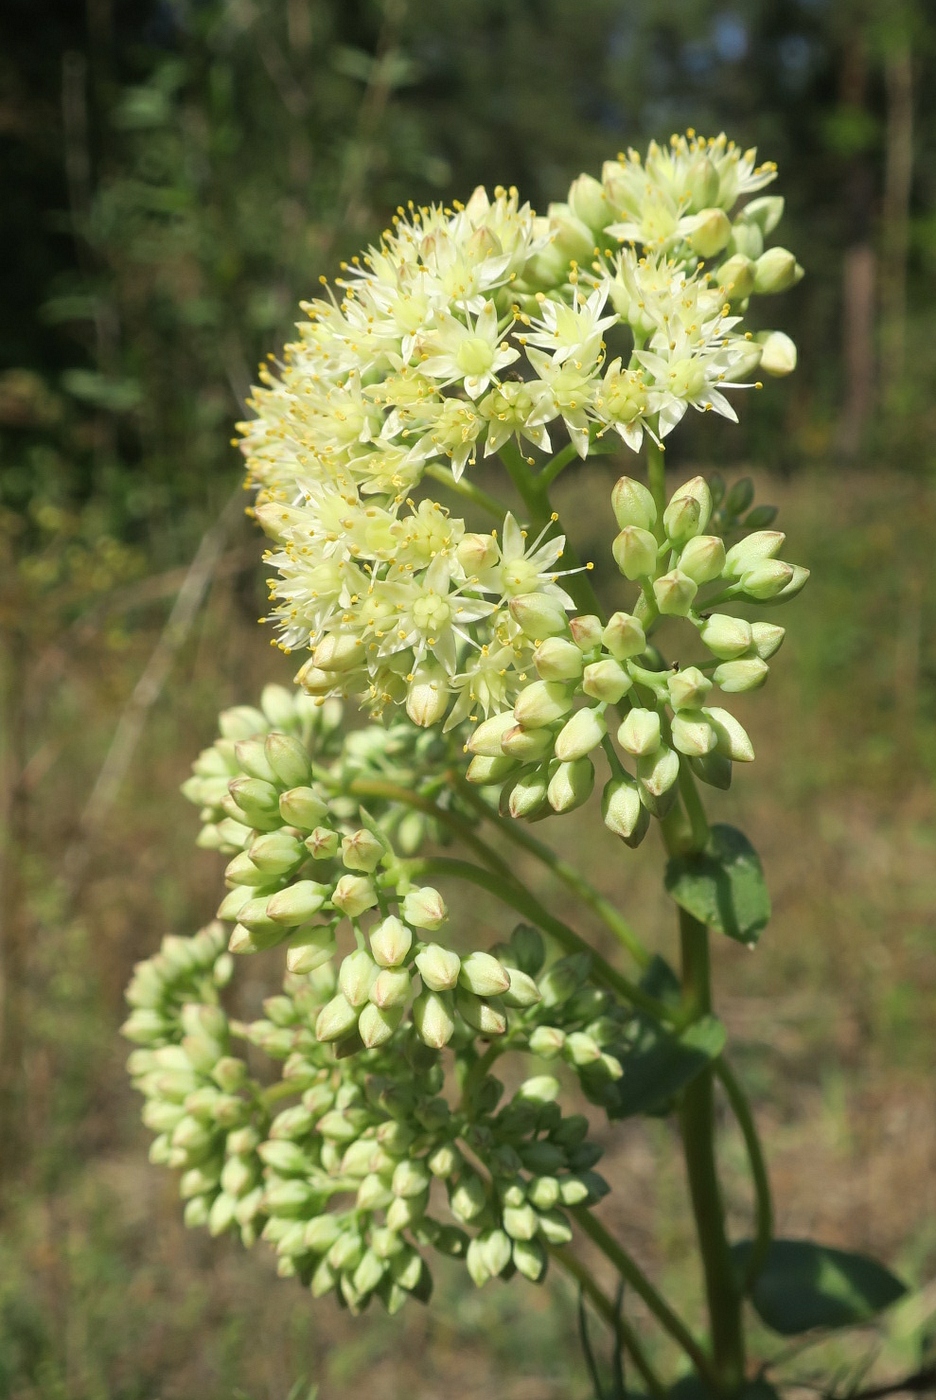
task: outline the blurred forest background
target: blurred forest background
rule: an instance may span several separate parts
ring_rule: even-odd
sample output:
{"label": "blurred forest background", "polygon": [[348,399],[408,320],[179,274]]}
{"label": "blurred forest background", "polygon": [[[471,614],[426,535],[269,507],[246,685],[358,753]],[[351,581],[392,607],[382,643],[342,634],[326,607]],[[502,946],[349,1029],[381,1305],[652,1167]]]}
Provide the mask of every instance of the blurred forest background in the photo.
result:
{"label": "blurred forest background", "polygon": [[[924,1290],[866,1342],[883,1366],[913,1365],[932,1342],[936,1263],[936,1140],[932,1088],[936,970],[936,589],[936,16],[927,0],[4,0],[0,23],[0,1397],[29,1400],[299,1400],[349,1395],[549,1400],[590,1394],[561,1284],[483,1291],[443,1274],[433,1310],[352,1322],[274,1277],[269,1257],[185,1234],[167,1174],[149,1167],[116,1033],[129,967],[169,928],[191,932],[215,909],[218,859],[191,847],[197,820],[176,792],[222,705],[254,699],[264,681],[289,676],[255,619],[264,606],[258,540],[245,519],[230,433],[259,358],[288,339],[297,301],[382,227],[397,203],[465,196],[477,182],[517,184],[538,210],[619,149],[689,127],[732,136],[778,162],[788,212],[783,234],[809,275],[770,310],[801,346],[798,375],[743,401],[741,429],[696,419],[671,454],[674,475],[717,466],[730,478],[750,472],[780,506],[793,557],[815,569],[769,689],[746,712],[760,756],[718,808],[744,821],[764,854],[777,912],[758,955],[719,949],[720,1006],[736,1038],[773,1158],[781,1228],[880,1253]],[[638,1256],[679,1295],[695,1287],[669,1123],[608,1136],[614,1222]],[[665,946],[669,935],[656,893],[660,857],[635,858],[607,837],[579,853],[597,881]],[[569,473],[569,516],[585,546],[605,555],[607,489],[624,462]],[[821,1371],[855,1359],[830,1351]]]}

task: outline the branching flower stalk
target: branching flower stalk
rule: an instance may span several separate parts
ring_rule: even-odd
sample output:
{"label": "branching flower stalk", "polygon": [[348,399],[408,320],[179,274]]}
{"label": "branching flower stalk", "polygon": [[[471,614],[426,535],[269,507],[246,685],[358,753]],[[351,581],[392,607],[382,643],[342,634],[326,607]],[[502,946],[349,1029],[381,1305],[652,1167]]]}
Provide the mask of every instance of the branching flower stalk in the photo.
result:
{"label": "branching flower stalk", "polygon": [[[182,791],[202,810],[198,845],[224,853],[226,890],[214,922],[190,939],[168,936],[130,983],[130,1072],[144,1097],[152,1160],[179,1170],[187,1224],[270,1242],[282,1273],[358,1314],[376,1298],[393,1313],[409,1298],[429,1299],[432,1250],[463,1261],[475,1285],[517,1274],[541,1283],[551,1258],[572,1274],[654,1397],[687,1373],[710,1395],[735,1397],[749,1384],[744,1337],[745,1299],[782,1332],[757,1289],[790,1242],[772,1242],[772,1208],[762,1150],[745,1093],[723,1057],[725,1033],[712,1011],[708,927],[753,946],[770,910],[757,857],[741,833],[708,822],[698,784],[724,790],[754,745],[726,703],[764,683],[785,631],[758,611],[796,597],[808,572],[779,558],[785,540],[747,483],[695,477],[668,495],[662,448],[689,409],[735,420],[734,393],[795,368],[796,348],[783,332],[745,329],[751,300],[790,288],[803,273],[791,252],[767,242],[783,214],[782,197],[761,194],[776,172],[726,140],[687,134],[641,158],[631,151],[573,182],[566,200],[538,218],[514,190],[476,191],[464,206],[398,209],[391,228],[312,303],[283,359],[264,368],[241,434],[256,518],[272,542],[266,556],[277,645],[301,658],[294,691],[268,685],[258,705],[229,709]],[[588,1118],[559,1105],[574,1090],[613,1119],[674,1112],[681,1128],[708,1310],[708,1338],[698,1339],[593,1211],[608,1190]],[[586,808],[599,765],[604,765],[600,818],[629,856],[657,821],[668,853],[667,890],[679,909],[680,971],[648,950],[626,917],[529,824]],[[624,474],[612,489],[607,543],[622,583],[604,608],[554,509],[550,490],[565,469],[610,447],[645,455],[646,481]],[[748,1152],[757,1201],[755,1240],[729,1244],[716,1150],[715,1083],[722,1084]],[[252,1023],[232,1019],[222,1004],[238,958],[280,949],[284,983]],[[521,853],[612,933],[629,958],[628,973],[611,964],[524,879],[512,856]],[[668,1377],[630,1319],[613,1306],[579,1249],[583,1237],[602,1253],[681,1359]],[[469,885],[512,916],[493,948],[455,948],[445,930]],[[472,479],[484,458],[501,467],[510,507]],[[281,1063],[278,1080],[254,1078],[245,1047]],[[485,534],[453,512],[460,505],[496,522]]]}

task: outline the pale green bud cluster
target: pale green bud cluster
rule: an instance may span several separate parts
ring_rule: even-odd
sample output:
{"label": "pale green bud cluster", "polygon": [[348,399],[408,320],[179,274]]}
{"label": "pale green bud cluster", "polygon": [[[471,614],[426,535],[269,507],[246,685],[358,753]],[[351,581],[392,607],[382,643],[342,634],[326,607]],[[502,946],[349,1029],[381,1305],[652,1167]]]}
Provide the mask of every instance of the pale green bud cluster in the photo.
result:
{"label": "pale green bud cluster", "polygon": [[[651,816],[665,817],[676,797],[681,762],[687,764],[704,782],[727,788],[734,762],[751,762],[755,752],[746,731],[728,710],[713,702],[715,688],[726,694],[756,689],[768,678],[768,662],[783,642],[784,629],[772,622],[743,618],[719,609],[740,604],[782,604],[799,594],[809,571],[778,559],[784,535],[758,526],[773,519],[772,507],[748,510],[753,492],[749,482],[740,482],[726,495],[723,483],[696,477],[675,490],[660,518],[651,492],[638,481],[623,476],[612,490],[612,505],[619,529],[611,550],[621,574],[639,587],[630,612],[615,612],[605,624],[596,616],[551,619],[532,655],[537,677],[521,692],[513,708],[485,719],[467,740],[469,782],[500,788],[501,813],[530,820],[574,810],[589,800],[595,785],[595,758],[603,749],[612,771],[601,796],[604,824],[631,846],[643,839]],[[663,619],[686,620],[704,651],[667,670],[647,637]]]}

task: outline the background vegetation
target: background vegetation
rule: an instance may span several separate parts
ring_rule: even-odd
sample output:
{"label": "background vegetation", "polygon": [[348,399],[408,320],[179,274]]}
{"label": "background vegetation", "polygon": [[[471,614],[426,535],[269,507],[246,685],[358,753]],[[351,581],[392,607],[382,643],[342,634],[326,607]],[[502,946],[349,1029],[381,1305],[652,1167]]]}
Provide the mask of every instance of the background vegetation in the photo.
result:
{"label": "background vegetation", "polygon": [[[779,162],[794,246],[810,276],[774,308],[802,349],[798,376],[745,401],[741,431],[699,421],[672,470],[755,471],[815,580],[789,620],[791,638],[768,691],[749,707],[760,771],[740,777],[722,810],[743,815],[765,858],[777,912],[758,955],[721,949],[722,1011],[742,1050],[771,1149],[781,1228],[876,1251],[921,1285],[936,1273],[936,1132],[932,1096],[936,931],[936,608],[931,565],[936,514],[936,281],[936,22],[922,0],[288,0],[7,0],[0,17],[0,1396],[23,1400],[304,1400],[311,1386],[326,1400],[365,1386],[372,1397],[577,1397],[589,1394],[562,1285],[467,1291],[443,1277],[434,1309],[352,1323],[273,1276],[269,1259],[184,1233],[170,1180],[149,1166],[116,1035],[129,968],[170,926],[188,933],[213,911],[218,861],[191,848],[196,819],[175,794],[221,705],[252,698],[266,679],[287,679],[254,619],[263,606],[258,541],[244,520],[230,430],[258,359],[288,336],[296,302],[383,225],[398,202],[463,196],[475,183],[517,183],[540,209],[583,167],[672,129],[725,130]],[[687,1294],[686,1239],[667,1122],[608,1138],[616,1223],[640,1259]],[[652,859],[636,860],[610,838],[580,852],[593,877],[665,946]],[[867,1343],[881,1368],[915,1364],[931,1343],[936,1291],[931,1284]],[[598,551],[605,494],[621,463],[580,471],[566,489],[582,543]],[[833,1351],[801,1365],[825,1381],[859,1358]],[[244,995],[263,995],[262,965]]]}

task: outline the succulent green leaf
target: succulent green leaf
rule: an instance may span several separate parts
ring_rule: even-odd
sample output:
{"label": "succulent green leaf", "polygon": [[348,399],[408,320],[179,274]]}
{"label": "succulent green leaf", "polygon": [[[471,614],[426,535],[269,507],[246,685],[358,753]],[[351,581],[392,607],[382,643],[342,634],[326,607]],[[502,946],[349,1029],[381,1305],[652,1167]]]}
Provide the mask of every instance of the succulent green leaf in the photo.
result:
{"label": "succulent green leaf", "polygon": [[675,902],[701,922],[749,946],[753,946],[770,918],[771,906],[759,856],[743,833],[727,825],[714,825],[705,851],[673,857],[667,864],[664,884]]}
{"label": "succulent green leaf", "polygon": [[[863,1324],[906,1294],[906,1286],[880,1263],[864,1255],[843,1251],[804,1240],[781,1240],[773,1240],[763,1268],[752,1289],[752,1302],[762,1321],[781,1335],[792,1336],[817,1328],[838,1328]],[[738,1269],[743,1273],[753,1245],[749,1240],[734,1245],[733,1254]]]}
{"label": "succulent green leaf", "polygon": [[[610,1117],[618,1118],[640,1114],[659,1114],[667,1112],[674,1097],[712,1063],[724,1047],[726,1033],[723,1024],[712,1015],[697,1021],[677,1036],[650,1018],[639,1018],[637,1036],[629,1051],[618,1056],[623,1066],[623,1077],[603,1087],[602,1101]],[[589,1085],[582,1084],[587,1093]]]}

